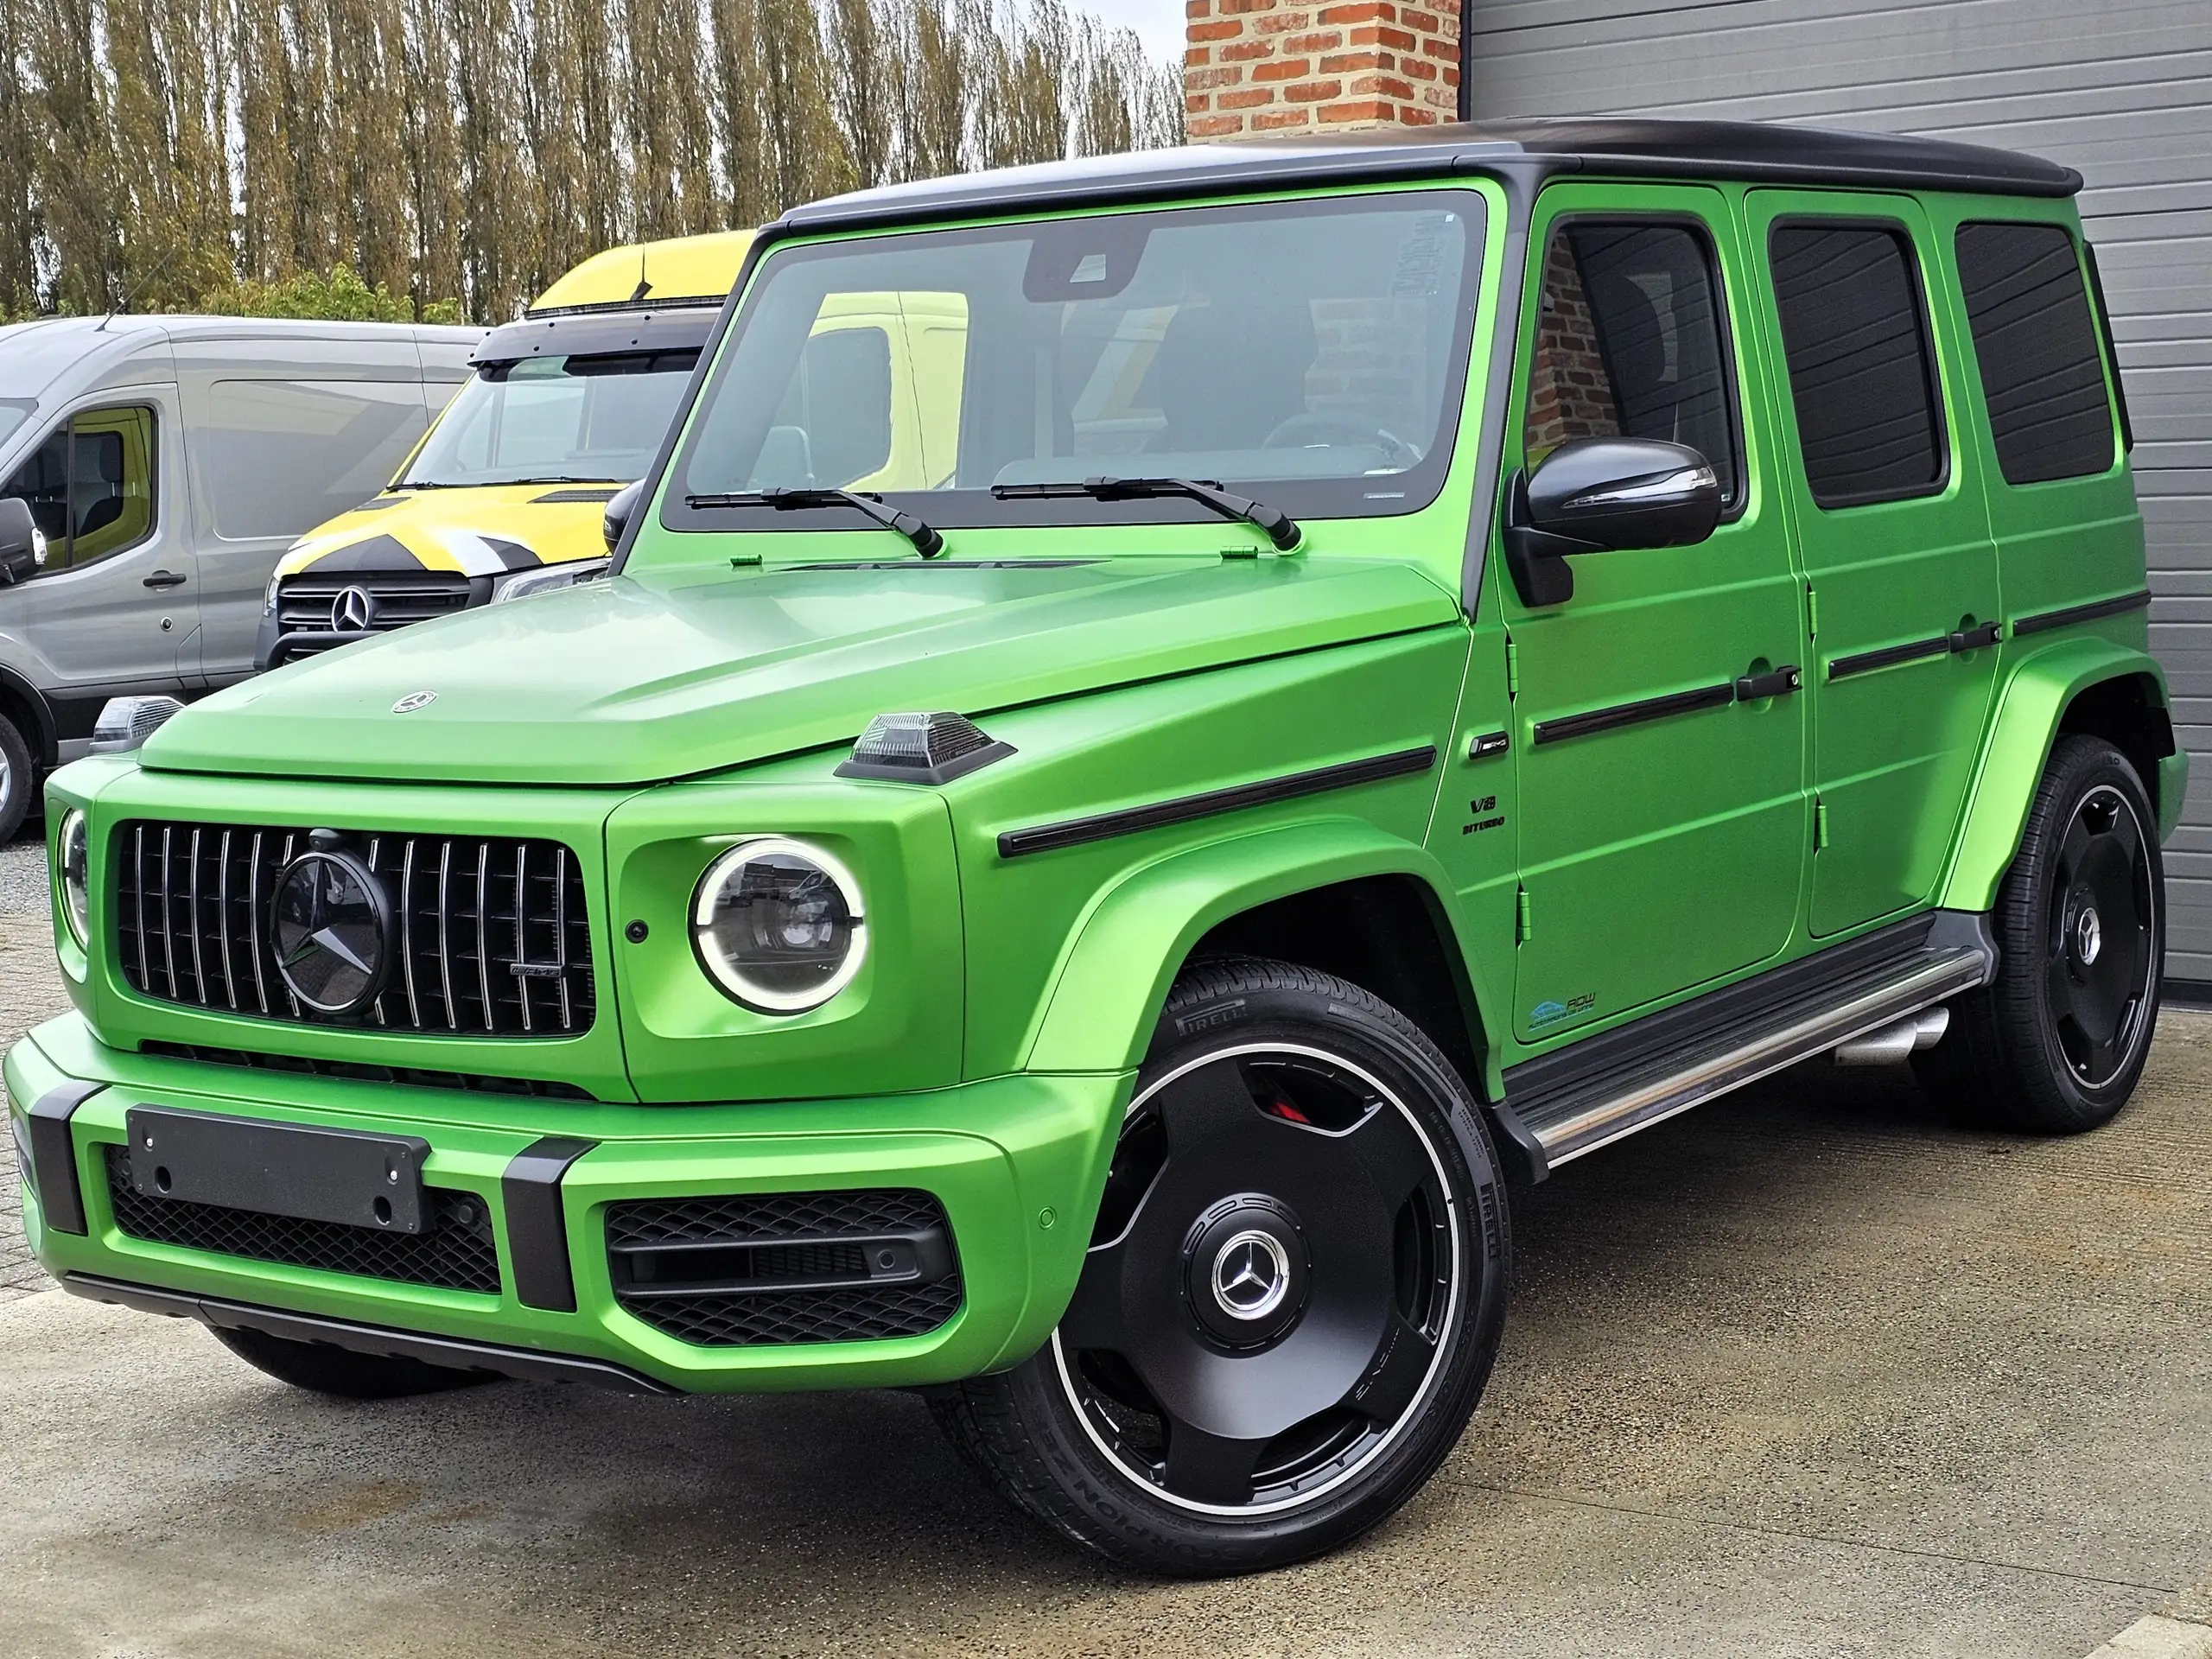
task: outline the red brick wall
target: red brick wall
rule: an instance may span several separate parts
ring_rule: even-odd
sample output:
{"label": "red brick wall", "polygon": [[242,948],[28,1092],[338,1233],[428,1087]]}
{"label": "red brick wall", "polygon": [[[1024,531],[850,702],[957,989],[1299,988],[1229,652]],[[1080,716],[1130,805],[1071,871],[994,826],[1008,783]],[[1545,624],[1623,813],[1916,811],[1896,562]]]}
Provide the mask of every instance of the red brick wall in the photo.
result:
{"label": "red brick wall", "polygon": [[1531,373],[1525,432],[1525,451],[1532,466],[1564,442],[1581,437],[1620,435],[1619,417],[1582,279],[1565,235],[1554,236],[1547,257],[1541,296],[1541,313]]}
{"label": "red brick wall", "polygon": [[1458,0],[1363,0],[1337,4],[1296,3],[1296,0],[1187,0],[1185,89],[1187,131],[1192,142],[1236,138],[1276,132],[1437,123],[1455,119],[1459,78],[1459,10]]}

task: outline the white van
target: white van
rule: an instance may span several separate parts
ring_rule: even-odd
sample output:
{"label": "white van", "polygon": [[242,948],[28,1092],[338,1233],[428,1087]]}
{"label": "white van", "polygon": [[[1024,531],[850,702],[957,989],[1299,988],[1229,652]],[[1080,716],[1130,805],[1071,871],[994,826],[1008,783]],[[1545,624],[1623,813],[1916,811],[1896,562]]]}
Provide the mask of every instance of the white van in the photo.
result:
{"label": "white van", "polygon": [[380,491],[468,372],[467,357],[484,331],[448,327],[171,316],[43,320],[0,329],[0,842],[10,836],[35,798],[38,774],[86,751],[101,705],[120,694],[166,694],[187,699],[251,674],[264,593],[278,557],[301,533]]}

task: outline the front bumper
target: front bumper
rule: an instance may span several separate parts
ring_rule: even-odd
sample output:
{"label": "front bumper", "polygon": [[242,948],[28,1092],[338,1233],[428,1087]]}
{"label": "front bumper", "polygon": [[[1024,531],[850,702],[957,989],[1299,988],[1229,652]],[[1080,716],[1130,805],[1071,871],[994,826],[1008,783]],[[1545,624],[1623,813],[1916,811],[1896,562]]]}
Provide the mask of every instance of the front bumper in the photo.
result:
{"label": "front bumper", "polygon": [[[41,1265],[79,1291],[136,1305],[235,1323],[237,1308],[333,1322],[351,1331],[419,1335],[511,1356],[536,1353],[608,1367],[682,1392],[925,1385],[1003,1369],[1028,1356],[1051,1332],[1073,1289],[1130,1080],[1128,1075],[1014,1075],[944,1090],[871,1098],[760,1104],[645,1107],[462,1095],[429,1089],[254,1071],[108,1049],[73,1014],[39,1027],[7,1054],[3,1070],[17,1147],[35,1145],[37,1181],[25,1180],[23,1224]],[[424,1179],[480,1200],[490,1216],[501,1268],[498,1294],[439,1288],[156,1243],[122,1231],[109,1197],[106,1148],[124,1143],[126,1112],[151,1103],[279,1122],[421,1135],[431,1144]],[[963,1293],[957,1312],[926,1334],[867,1340],[726,1347],[694,1345],[642,1321],[616,1298],[605,1231],[607,1206],[627,1199],[842,1191],[861,1188],[917,1188],[936,1198],[950,1225]],[[548,1136],[589,1143],[545,1197],[542,1217],[509,1204],[517,1156]],[[550,1251],[565,1255],[575,1311],[529,1305]],[[67,1158],[84,1230],[66,1230],[78,1220],[50,1169]],[[78,1101],[61,1122],[28,1121],[36,1103]]]}

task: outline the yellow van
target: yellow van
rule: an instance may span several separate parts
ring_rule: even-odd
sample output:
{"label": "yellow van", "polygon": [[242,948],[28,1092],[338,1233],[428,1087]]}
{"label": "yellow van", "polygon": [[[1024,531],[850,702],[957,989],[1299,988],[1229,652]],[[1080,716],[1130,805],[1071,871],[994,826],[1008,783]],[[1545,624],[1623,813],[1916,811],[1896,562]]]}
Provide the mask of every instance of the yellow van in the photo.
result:
{"label": "yellow van", "polygon": [[[302,537],[279,563],[265,599],[257,661],[264,669],[453,611],[507,600],[603,575],[605,505],[649,467],[753,234],[741,231],[608,250],[559,279],[519,321],[492,331],[471,359],[474,372],[386,491]],[[944,484],[955,467],[968,313],[961,293],[887,292],[833,296],[817,313],[789,400],[744,486],[912,491]],[[871,416],[836,423],[842,445],[835,454],[808,444],[809,407],[823,402]]]}
{"label": "yellow van", "polygon": [[255,657],[264,669],[431,617],[599,573],[606,553],[601,528],[605,503],[649,467],[753,236],[745,230],[607,249],[558,279],[519,320],[491,331],[469,359],[474,372],[383,493],[308,532],[280,560],[265,594]]}

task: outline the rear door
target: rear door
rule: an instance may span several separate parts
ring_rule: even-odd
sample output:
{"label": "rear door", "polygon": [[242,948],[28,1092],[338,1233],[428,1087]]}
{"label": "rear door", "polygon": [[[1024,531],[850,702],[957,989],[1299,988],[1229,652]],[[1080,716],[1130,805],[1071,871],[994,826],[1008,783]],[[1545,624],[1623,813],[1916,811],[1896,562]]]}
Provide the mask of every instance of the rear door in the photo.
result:
{"label": "rear door", "polygon": [[1905,911],[1929,897],[1951,842],[1993,684],[2000,595],[1978,454],[1963,434],[1963,345],[1938,279],[1944,267],[1926,217],[1912,198],[1885,194],[1757,190],[1747,196],[1748,219],[1763,283],[1782,487],[1808,584],[1815,671],[1806,676],[1813,714],[1815,829],[1811,931],[1828,936]]}
{"label": "rear door", "polygon": [[1716,532],[1701,545],[1587,554],[1573,560],[1575,594],[1560,606],[1529,607],[1492,559],[1512,652],[1523,931],[1516,976],[1517,1035],[1534,1042],[1758,964],[1785,947],[1799,906],[1807,839],[1801,698],[1786,687],[1772,696],[1738,697],[1737,682],[1800,664],[1802,601],[1762,429],[1743,398],[1742,340],[1756,327],[1739,237],[1726,196],[1704,187],[1568,184],[1545,190],[1536,206],[1505,468],[1534,464],[1568,439],[1613,435],[1669,439],[1697,448],[1721,476],[1730,502]]}

